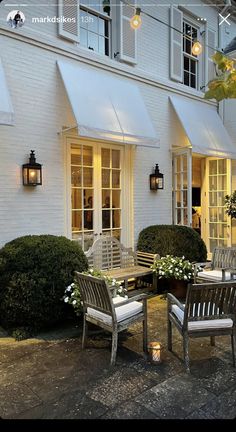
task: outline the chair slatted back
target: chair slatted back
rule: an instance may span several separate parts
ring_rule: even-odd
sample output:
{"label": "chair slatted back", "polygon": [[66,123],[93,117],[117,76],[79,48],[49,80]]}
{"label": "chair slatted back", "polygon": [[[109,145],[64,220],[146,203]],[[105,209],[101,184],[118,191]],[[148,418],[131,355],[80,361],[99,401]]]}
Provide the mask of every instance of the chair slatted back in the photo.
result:
{"label": "chair slatted back", "polygon": [[221,268],[219,269],[226,268],[236,268],[236,248],[232,247],[224,248],[226,247],[216,247],[213,252],[212,263],[212,269],[216,269]]}
{"label": "chair slatted back", "polygon": [[94,242],[92,247],[86,254],[88,260],[89,266],[98,269],[103,270],[123,267],[128,267],[132,266],[136,264],[136,259],[135,254],[130,251],[129,249],[123,248],[121,244],[116,238],[108,236],[102,236]]}
{"label": "chair slatted back", "polygon": [[187,322],[192,321],[232,318],[235,322],[236,314],[236,282],[222,282],[220,283],[198,284],[189,284],[186,299],[185,307],[184,326],[187,326]]}
{"label": "chair slatted back", "polygon": [[103,280],[89,275],[85,275],[75,271],[75,275],[79,285],[81,294],[81,298],[83,303],[83,307],[85,310],[89,307],[93,308],[114,317],[115,314],[112,299],[111,293],[105,281]]}

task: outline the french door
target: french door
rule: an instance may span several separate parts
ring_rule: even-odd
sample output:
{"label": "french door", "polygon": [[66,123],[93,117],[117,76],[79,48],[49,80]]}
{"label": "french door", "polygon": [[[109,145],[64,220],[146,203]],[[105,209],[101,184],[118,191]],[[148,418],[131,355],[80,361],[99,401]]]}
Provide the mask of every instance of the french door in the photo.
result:
{"label": "french door", "polygon": [[192,164],[191,149],[187,148],[183,149],[173,150],[172,162],[173,164],[173,206],[173,224],[178,225],[176,224],[191,226],[192,222]]}
{"label": "french door", "polygon": [[123,146],[112,145],[93,143],[81,143],[74,140],[70,139],[70,170],[71,208],[70,215],[71,239],[79,242],[84,251],[88,250],[99,235],[111,235],[122,241],[122,196],[123,156]]}
{"label": "french door", "polygon": [[231,193],[231,160],[226,159],[208,158],[206,160],[206,199],[207,207],[206,205],[207,212],[206,216],[207,228],[207,234],[205,240],[210,257],[213,250],[216,246],[231,246],[231,221],[225,212],[225,203],[224,201],[225,195]]}

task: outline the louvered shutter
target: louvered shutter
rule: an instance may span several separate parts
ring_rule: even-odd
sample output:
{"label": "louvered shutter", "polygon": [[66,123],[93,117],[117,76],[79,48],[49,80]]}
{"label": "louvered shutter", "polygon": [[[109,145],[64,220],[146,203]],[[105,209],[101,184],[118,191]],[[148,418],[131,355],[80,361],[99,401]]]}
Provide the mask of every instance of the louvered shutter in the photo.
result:
{"label": "louvered shutter", "polygon": [[215,75],[216,75],[215,70],[215,66],[213,61],[211,57],[215,53],[216,49],[216,32],[211,29],[207,27],[206,26],[205,39],[205,86],[210,80],[214,79]]}
{"label": "louvered shutter", "polygon": [[183,48],[182,50],[183,42],[183,38],[182,34],[183,30],[183,13],[178,8],[171,6],[170,11],[170,24],[171,28],[170,29],[170,76],[172,80],[179,82],[183,82]]}
{"label": "louvered shutter", "polygon": [[[136,64],[137,62],[137,33],[138,29],[136,30],[132,29],[130,25],[130,20],[135,13],[135,8],[129,6],[122,2],[120,2],[120,51],[119,60],[121,60],[129,63]],[[136,5],[136,0],[131,0],[133,1],[129,1],[130,4]]]}
{"label": "louvered shutter", "polygon": [[[58,14],[60,21],[58,24],[59,34],[63,37],[74,41],[79,43],[79,23],[80,25],[79,16],[80,9],[79,6],[79,0],[59,0],[58,7]],[[66,19],[74,20],[70,22],[63,22],[63,17]]]}

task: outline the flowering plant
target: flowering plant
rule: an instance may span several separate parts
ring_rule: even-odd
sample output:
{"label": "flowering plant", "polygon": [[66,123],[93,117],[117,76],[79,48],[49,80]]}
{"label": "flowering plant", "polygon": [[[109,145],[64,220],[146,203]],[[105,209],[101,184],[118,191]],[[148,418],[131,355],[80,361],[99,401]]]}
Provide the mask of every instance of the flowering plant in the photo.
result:
{"label": "flowering plant", "polygon": [[184,257],[177,257],[170,255],[160,258],[153,263],[152,268],[156,273],[159,279],[164,278],[168,278],[188,281],[192,280],[194,276],[194,264],[193,264],[183,256]]}
{"label": "flowering plant", "polygon": [[[82,311],[80,288],[76,279],[73,283],[66,287],[65,292],[63,299],[65,303],[71,304],[74,308],[77,315],[80,315]],[[127,290],[122,286],[121,287],[121,282],[116,281],[116,279],[107,276],[99,270],[95,269],[90,269],[82,274],[93,276],[105,280],[111,289],[112,293],[112,297],[120,296],[125,298]]]}
{"label": "flowering plant", "polygon": [[231,217],[231,219],[232,219],[236,218],[236,191],[235,191],[230,195],[226,195],[225,198],[225,203],[226,211],[225,211],[227,215]]}

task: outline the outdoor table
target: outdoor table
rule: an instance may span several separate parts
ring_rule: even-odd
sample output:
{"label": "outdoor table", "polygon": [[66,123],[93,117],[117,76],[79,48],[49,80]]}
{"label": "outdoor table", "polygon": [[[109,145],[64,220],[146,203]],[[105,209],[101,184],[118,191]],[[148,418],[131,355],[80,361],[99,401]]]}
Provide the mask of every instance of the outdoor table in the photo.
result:
{"label": "outdoor table", "polygon": [[128,280],[131,279],[135,279],[144,276],[152,274],[153,276],[153,285],[154,283],[154,273],[152,269],[142,266],[133,266],[129,267],[121,268],[117,268],[110,270],[103,271],[105,275],[120,281],[124,281],[125,285],[125,288],[128,289]]}

